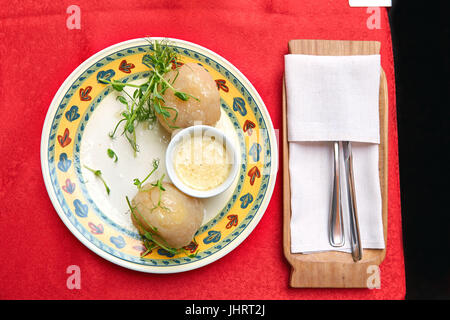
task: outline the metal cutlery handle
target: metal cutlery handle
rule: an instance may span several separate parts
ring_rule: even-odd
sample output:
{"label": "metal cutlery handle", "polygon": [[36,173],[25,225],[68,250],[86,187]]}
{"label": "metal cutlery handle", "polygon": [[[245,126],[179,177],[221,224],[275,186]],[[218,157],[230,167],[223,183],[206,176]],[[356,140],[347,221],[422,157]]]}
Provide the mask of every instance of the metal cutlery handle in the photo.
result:
{"label": "metal cutlery handle", "polygon": [[351,146],[351,142],[346,142],[346,149],[344,146],[344,151],[346,166],[346,171],[348,188],[347,189],[348,193],[348,197],[350,217],[351,247],[353,260],[356,262],[362,259],[362,251],[360,235],[358,219],[358,215],[356,201],[355,185],[354,181],[353,162],[352,150]]}
{"label": "metal cutlery handle", "polygon": [[329,240],[331,245],[335,247],[340,247],[344,245],[344,237],[342,215],[342,211],[340,189],[340,149],[339,142],[334,142],[333,146],[334,158],[334,171],[333,190],[332,197],[330,214],[329,235]]}

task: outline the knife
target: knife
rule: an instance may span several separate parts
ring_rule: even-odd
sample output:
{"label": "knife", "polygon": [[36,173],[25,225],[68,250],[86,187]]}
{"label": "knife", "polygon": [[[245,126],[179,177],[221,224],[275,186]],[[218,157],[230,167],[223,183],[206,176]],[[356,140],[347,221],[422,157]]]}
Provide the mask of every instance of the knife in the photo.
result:
{"label": "knife", "polygon": [[352,148],[350,140],[342,143],[343,147],[344,160],[346,176],[347,186],[347,194],[350,219],[350,233],[351,237],[350,241],[352,253],[353,260],[356,262],[362,259],[362,252],[358,219],[354,178],[353,161]]}

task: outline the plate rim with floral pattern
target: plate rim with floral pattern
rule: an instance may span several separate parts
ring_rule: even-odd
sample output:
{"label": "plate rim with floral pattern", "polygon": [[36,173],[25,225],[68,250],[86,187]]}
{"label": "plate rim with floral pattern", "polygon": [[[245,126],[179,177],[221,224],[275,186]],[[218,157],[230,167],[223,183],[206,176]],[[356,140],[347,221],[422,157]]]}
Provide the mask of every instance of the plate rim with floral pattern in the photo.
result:
{"label": "plate rim with floral pattern", "polygon": [[[49,107],[42,130],[41,145],[41,168],[46,188],[54,208],[63,222],[73,235],[92,251],[107,260],[123,267],[138,271],[152,273],[173,273],[191,270],[204,266],[221,258],[234,249],[252,232],[266,211],[274,189],[278,164],[278,153],[275,132],[269,113],[257,91],[246,77],[228,61],[214,52],[199,45],[187,41],[171,38],[152,37],[145,39],[133,39],[121,42],[106,48],[93,55],[78,66],[66,79],[56,93]],[[163,250],[153,254],[151,259],[141,258],[131,253],[125,234],[104,239],[111,234],[104,229],[112,227],[107,224],[98,223],[100,218],[93,208],[96,204],[93,199],[82,197],[81,191],[75,191],[77,183],[83,185],[83,179],[77,180],[73,176],[80,177],[79,154],[84,129],[90,116],[102,99],[112,91],[95,83],[99,75],[111,77],[122,75],[119,80],[125,82],[144,76],[146,48],[150,48],[148,40],[167,40],[184,59],[198,62],[214,75],[220,75],[220,79],[215,79],[218,89],[221,94],[221,106],[234,124],[239,136],[241,147],[244,151],[241,156],[247,161],[242,164],[238,184],[226,208],[215,217],[213,222],[208,222],[198,230],[201,244],[195,244],[200,250],[196,256],[170,256]],[[129,63],[142,58],[141,63]],[[89,217],[98,222],[88,222]]]}

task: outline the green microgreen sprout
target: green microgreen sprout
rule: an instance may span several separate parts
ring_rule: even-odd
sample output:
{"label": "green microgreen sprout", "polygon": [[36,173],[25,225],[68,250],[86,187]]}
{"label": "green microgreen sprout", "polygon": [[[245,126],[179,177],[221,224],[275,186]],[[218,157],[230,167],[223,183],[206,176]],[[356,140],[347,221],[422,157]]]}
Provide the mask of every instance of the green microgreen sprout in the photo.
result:
{"label": "green microgreen sprout", "polygon": [[[173,254],[179,253],[179,249],[173,248],[168,245],[164,240],[160,239],[156,233],[157,229],[147,222],[145,218],[137,209],[137,208],[132,206],[130,201],[128,197],[126,197],[126,200],[131,213],[133,215],[134,219],[137,223],[143,232],[146,232],[142,235],[143,237],[143,243],[146,248],[146,252],[145,252],[140,256],[142,257],[148,254],[153,248],[159,247]],[[150,228],[150,231],[147,231],[144,227],[141,222],[136,215],[136,212]]]}
{"label": "green microgreen sprout", "polygon": [[[184,102],[191,98],[200,100],[185,92],[178,91],[173,85],[178,75],[178,71],[173,80],[169,81],[164,78],[165,74],[172,70],[173,62],[177,67],[177,54],[172,46],[168,45],[166,41],[148,40],[151,48],[150,53],[144,56],[146,66],[150,67],[150,75],[146,82],[140,85],[102,78],[98,81],[104,84],[111,85],[112,89],[122,94],[116,99],[126,107],[121,114],[122,118],[117,123],[113,131],[109,134],[111,138],[114,138],[120,125],[123,124],[123,130],[121,134],[125,136],[132,148],[135,156],[138,151],[138,147],[136,139],[136,127],[143,122],[149,122],[151,126],[156,122],[158,114],[162,118],[169,128],[176,129],[180,128],[175,124],[178,117],[178,109],[165,105],[164,94],[167,89],[173,90],[175,96]],[[131,96],[125,89],[125,87],[136,88]]]}
{"label": "green microgreen sprout", "polygon": [[88,167],[85,165],[84,166],[85,168],[90,171],[97,177],[101,180],[105,187],[106,191],[109,196],[110,193],[110,189],[106,183],[102,176],[102,172],[100,170],[96,170]]}
{"label": "green microgreen sprout", "polygon": [[146,256],[148,254],[155,248],[158,246],[153,242],[149,241],[148,239],[144,238],[143,241],[144,246],[146,250],[145,252],[141,253],[141,258]]}
{"label": "green microgreen sprout", "polygon": [[142,186],[145,181],[158,169],[159,165],[159,159],[153,159],[152,164],[153,168],[149,174],[141,181],[137,178],[134,179],[134,185],[136,185],[138,189],[141,189]]}
{"label": "green microgreen sprout", "polygon": [[160,179],[156,181],[157,182],[150,184],[154,187],[158,188],[159,194],[159,196],[158,203],[151,209],[152,211],[156,209],[156,208],[160,208],[166,211],[170,211],[170,209],[164,206],[162,206],[162,192],[167,190],[162,185],[165,174],[163,174]]}
{"label": "green microgreen sprout", "polygon": [[[141,234],[143,244],[146,250],[141,254],[141,258],[145,257],[148,254],[154,249],[159,247],[173,254],[178,254],[184,252],[188,257],[193,258],[198,255],[199,250],[197,249],[195,253],[189,254],[187,253],[191,252],[185,247],[178,249],[170,247],[157,233],[158,229],[150,224],[143,214],[141,214],[137,207],[133,207],[128,197],[126,195],[126,201],[130,211],[143,234]],[[165,210],[170,210],[161,204],[161,195],[165,188],[161,185],[165,175],[164,174],[161,178],[151,185],[158,188],[160,193],[159,201],[157,205],[150,210],[153,210],[159,207]],[[199,246],[194,237],[192,241]],[[142,220],[147,226],[147,228],[143,227]],[[141,220],[137,218],[139,216]]]}
{"label": "green microgreen sprout", "polygon": [[108,156],[112,159],[114,159],[114,162],[117,162],[118,161],[118,157],[114,151],[112,149],[108,148],[107,151]]}

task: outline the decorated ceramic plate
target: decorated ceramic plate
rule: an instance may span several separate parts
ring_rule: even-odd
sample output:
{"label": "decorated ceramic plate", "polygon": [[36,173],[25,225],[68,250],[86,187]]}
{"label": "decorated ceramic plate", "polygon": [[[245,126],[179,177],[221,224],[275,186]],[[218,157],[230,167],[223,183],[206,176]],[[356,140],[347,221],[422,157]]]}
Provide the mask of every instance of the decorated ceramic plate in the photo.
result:
{"label": "decorated ceramic plate", "polygon": [[[190,245],[185,247],[184,253],[175,254],[158,247],[142,257],[144,249],[140,236],[131,221],[129,209],[125,197],[133,197],[137,191],[132,179],[145,177],[152,167],[152,158],[164,159],[165,153],[170,136],[158,123],[151,128],[139,128],[136,139],[140,147],[136,156],[127,140],[119,136],[112,140],[109,135],[120,117],[123,106],[117,98],[118,93],[102,79],[138,84],[143,83],[149,76],[150,69],[145,63],[145,58],[152,50],[151,44],[145,39],[136,39],[117,44],[103,50],[82,63],[65,81],[56,94],[49,108],[43,128],[41,144],[41,162],[44,180],[51,200],[59,216],[72,233],[91,250],[108,260],[124,267],[144,272],[159,273],[170,273],[186,271],[206,265],[222,257],[238,246],[256,227],[268,205],[274,186],[277,167],[277,148],[273,125],[264,103],[250,82],[232,65],[214,52],[195,44],[175,39],[167,39],[169,44],[177,52],[179,64],[190,62],[197,63],[204,67],[216,82],[221,102],[221,117],[215,127],[226,133],[240,154],[239,173],[230,188],[222,194],[204,200],[205,214],[203,222]],[[85,167],[101,169],[103,179],[109,184],[109,194],[101,181]],[[107,149],[113,150],[119,159],[115,162],[108,155]],[[165,166],[162,160],[159,169],[160,173],[166,172]]]}

